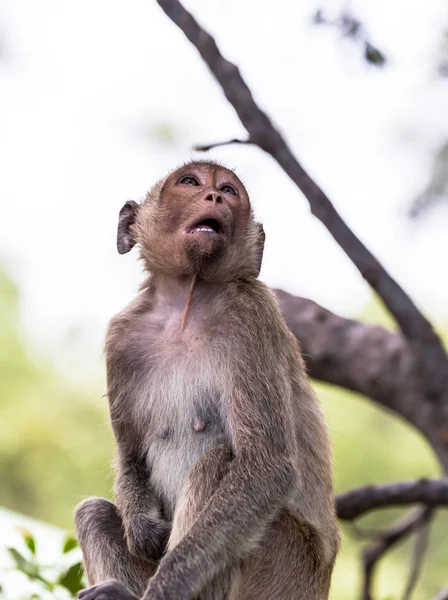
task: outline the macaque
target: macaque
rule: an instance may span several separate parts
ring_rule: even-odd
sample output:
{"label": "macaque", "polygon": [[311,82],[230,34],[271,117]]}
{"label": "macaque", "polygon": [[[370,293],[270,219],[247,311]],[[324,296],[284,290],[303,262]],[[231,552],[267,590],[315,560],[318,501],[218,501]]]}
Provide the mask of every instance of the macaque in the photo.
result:
{"label": "macaque", "polygon": [[83,600],[188,600],[327,600],[331,575],[340,542],[333,494],[331,448],[321,410],[309,383],[298,343],[286,326],[273,293],[258,279],[264,244],[264,229],[255,220],[247,191],[233,171],[213,162],[191,162],[176,170],[153,188],[142,203],[127,202],[120,212],[117,243],[120,254],[138,246],[148,278],[135,300],[111,321],[106,340],[107,390],[117,452],[116,505],[102,498],[88,498],[76,508],[75,523],[90,587],[78,596]]}

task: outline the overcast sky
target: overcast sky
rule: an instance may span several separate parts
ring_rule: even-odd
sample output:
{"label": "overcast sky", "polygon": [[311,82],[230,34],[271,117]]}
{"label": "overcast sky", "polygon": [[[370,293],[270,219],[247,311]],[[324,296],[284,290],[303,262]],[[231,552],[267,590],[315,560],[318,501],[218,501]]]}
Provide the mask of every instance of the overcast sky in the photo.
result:
{"label": "overcast sky", "polygon": [[[108,319],[131,299],[142,277],[135,251],[123,257],[115,252],[117,213],[127,199],[140,199],[157,178],[192,156],[191,145],[245,135],[238,119],[193,48],[152,0],[0,0],[0,31],[3,55],[0,66],[0,256],[22,290],[23,325],[37,347],[57,353],[68,333],[80,330],[82,340],[100,357],[103,332]],[[446,260],[448,253],[448,210],[437,210],[418,225],[407,221],[404,211],[429,175],[433,153],[448,136],[448,81],[436,79],[436,63],[443,27],[448,28],[446,0],[357,0],[350,5],[366,25],[371,39],[390,58],[386,69],[367,66],[354,42],[342,40],[336,30],[310,26],[310,17],[318,5],[312,0],[191,0],[185,3],[214,35],[225,56],[238,63],[255,96],[284,133],[300,160],[326,191],[349,224],[432,318],[448,321],[448,290]],[[311,298],[344,315],[359,313],[371,297],[360,276],[320,223],[310,215],[306,200],[270,158],[252,147],[228,147],[213,151],[213,156],[236,168],[252,195],[257,216],[264,221],[267,237],[262,279],[268,283]],[[337,14],[339,2],[326,3],[330,14]]]}

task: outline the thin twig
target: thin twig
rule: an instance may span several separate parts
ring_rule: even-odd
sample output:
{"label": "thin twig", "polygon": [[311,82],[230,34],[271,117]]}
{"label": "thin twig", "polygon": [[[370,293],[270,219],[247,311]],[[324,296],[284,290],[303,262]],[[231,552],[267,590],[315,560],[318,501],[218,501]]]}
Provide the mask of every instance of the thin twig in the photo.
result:
{"label": "thin twig", "polygon": [[382,534],[383,529],[372,529],[361,527],[354,521],[349,521],[347,525],[349,525],[350,531],[351,536],[359,540],[363,540],[376,538]]}
{"label": "thin twig", "polygon": [[375,509],[395,507],[417,504],[422,504],[432,507],[448,507],[448,477],[438,480],[430,480],[422,479],[415,481],[390,483],[376,486],[367,486],[355,489],[340,495],[336,499],[337,517],[343,520],[353,520]]}
{"label": "thin twig", "polygon": [[434,512],[433,508],[426,507],[423,515],[421,524],[417,533],[410,569],[408,580],[401,600],[410,600],[420,575],[424,557],[427,550],[429,538],[429,530]]}
{"label": "thin twig", "polygon": [[431,510],[426,507],[421,507],[407,514],[404,518],[393,525],[388,529],[380,533],[373,544],[364,549],[362,556],[363,568],[363,582],[361,596],[361,600],[372,600],[372,586],[376,568],[378,562],[385,554],[391,548],[417,530],[428,521],[428,515]]}
{"label": "thin twig", "polygon": [[172,21],[177,25],[196,48],[221,86],[227,99],[233,106],[249,135],[249,139],[272,156],[301,190],[309,202],[312,213],[324,224],[370,285],[378,294],[396,320],[420,361],[425,384],[425,390],[431,398],[437,399],[448,389],[448,358],[441,342],[431,324],[421,313],[410,298],[346,224],[324,192],[308,174],[297,160],[283,137],[273,125],[266,113],[260,109],[237,67],[222,56],[213,37],[203,29],[178,0],[157,0],[158,4]]}
{"label": "thin twig", "polygon": [[193,150],[201,152],[206,152],[218,147],[234,144],[254,144],[254,142],[250,139],[243,140],[235,138],[227,141],[213,143],[208,145],[197,145],[193,146]]}

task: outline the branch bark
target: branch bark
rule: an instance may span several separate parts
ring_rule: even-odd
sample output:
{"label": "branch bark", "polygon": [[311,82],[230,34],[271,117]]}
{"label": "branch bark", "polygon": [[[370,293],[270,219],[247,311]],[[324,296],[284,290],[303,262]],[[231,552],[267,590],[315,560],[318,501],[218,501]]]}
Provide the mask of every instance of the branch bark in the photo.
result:
{"label": "branch bark", "polygon": [[285,291],[274,289],[287,325],[300,342],[307,366],[311,377],[357,392],[371,398],[384,407],[393,411],[417,427],[423,426],[421,412],[423,391],[414,356],[403,336],[398,333],[392,333],[379,326],[365,324],[358,321],[341,317],[310,300],[293,296]]}
{"label": "branch bark", "polygon": [[448,388],[448,358],[441,342],[430,323],[421,313],[409,297],[372,254],[354,234],[340,216],[325,193],[306,172],[293,154],[284,138],[274,126],[266,113],[259,108],[237,67],[222,56],[213,38],[197,22],[178,0],[157,0],[159,5],[170,19],[180,28],[192,44],[196,47],[204,61],[221,86],[227,99],[234,108],[249,135],[249,139],[272,156],[300,189],[309,202],[311,211],[325,226],[357,267],[363,277],[378,294],[396,320],[419,360],[419,365],[422,371],[427,396],[437,400]]}
{"label": "branch bark", "polygon": [[337,496],[336,501],[337,517],[342,520],[353,520],[373,510],[384,508],[406,506],[414,504],[422,504],[429,507],[448,507],[448,477],[438,480],[430,480],[422,479],[415,481],[397,482],[374,486],[367,486],[358,488]]}

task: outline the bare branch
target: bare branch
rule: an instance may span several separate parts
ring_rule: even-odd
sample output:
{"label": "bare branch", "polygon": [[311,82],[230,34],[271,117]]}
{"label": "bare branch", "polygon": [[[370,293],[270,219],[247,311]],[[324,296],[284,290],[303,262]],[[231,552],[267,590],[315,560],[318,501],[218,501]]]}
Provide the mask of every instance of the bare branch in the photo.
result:
{"label": "bare branch", "polygon": [[336,505],[338,518],[344,520],[353,520],[375,509],[396,507],[417,504],[423,504],[429,507],[448,507],[448,477],[438,480],[421,479],[416,481],[390,483],[376,486],[368,486],[357,488],[336,497]]}
{"label": "bare branch", "polygon": [[437,398],[448,388],[448,359],[441,342],[429,321],[423,316],[409,297],[372,254],[354,234],[340,216],[324,192],[308,174],[297,160],[283,137],[273,125],[269,117],[258,106],[237,67],[222,56],[213,38],[197,22],[178,0],[156,0],[170,19],[180,28],[191,43],[195,46],[222,88],[227,100],[231,103],[249,134],[249,139],[272,156],[296,184],[308,200],[312,212],[326,227],[356,266],[364,278],[378,294],[396,320],[419,359],[428,392],[432,397]]}
{"label": "bare branch", "polygon": [[206,152],[214,148],[227,145],[236,144],[252,144],[254,143],[250,138],[246,140],[241,140],[237,138],[226,141],[213,143],[208,145],[197,145],[193,146],[193,150],[201,152]]}
{"label": "bare branch", "polygon": [[284,317],[290,329],[300,342],[311,377],[355,391],[371,398],[386,408],[392,410],[423,431],[428,427],[422,420],[426,414],[421,408],[424,403],[422,385],[413,354],[402,335],[390,333],[382,327],[370,325],[338,316],[310,300],[296,297],[281,290],[274,290],[278,299]]}
{"label": "bare branch", "polygon": [[431,509],[424,507],[411,512],[398,522],[393,525],[388,529],[380,533],[373,544],[364,549],[362,556],[364,578],[361,597],[362,600],[372,600],[372,586],[376,567],[378,562],[385,554],[391,548],[427,523],[431,515]]}
{"label": "bare branch", "polygon": [[382,534],[383,529],[372,529],[359,526],[356,521],[349,521],[347,525],[350,527],[350,534],[354,537],[359,540],[371,539],[376,538]]}
{"label": "bare branch", "polygon": [[424,557],[427,550],[429,538],[429,530],[434,512],[433,508],[426,507],[423,511],[422,521],[418,530],[411,564],[409,576],[402,598],[402,600],[410,600],[411,597],[419,578]]}

